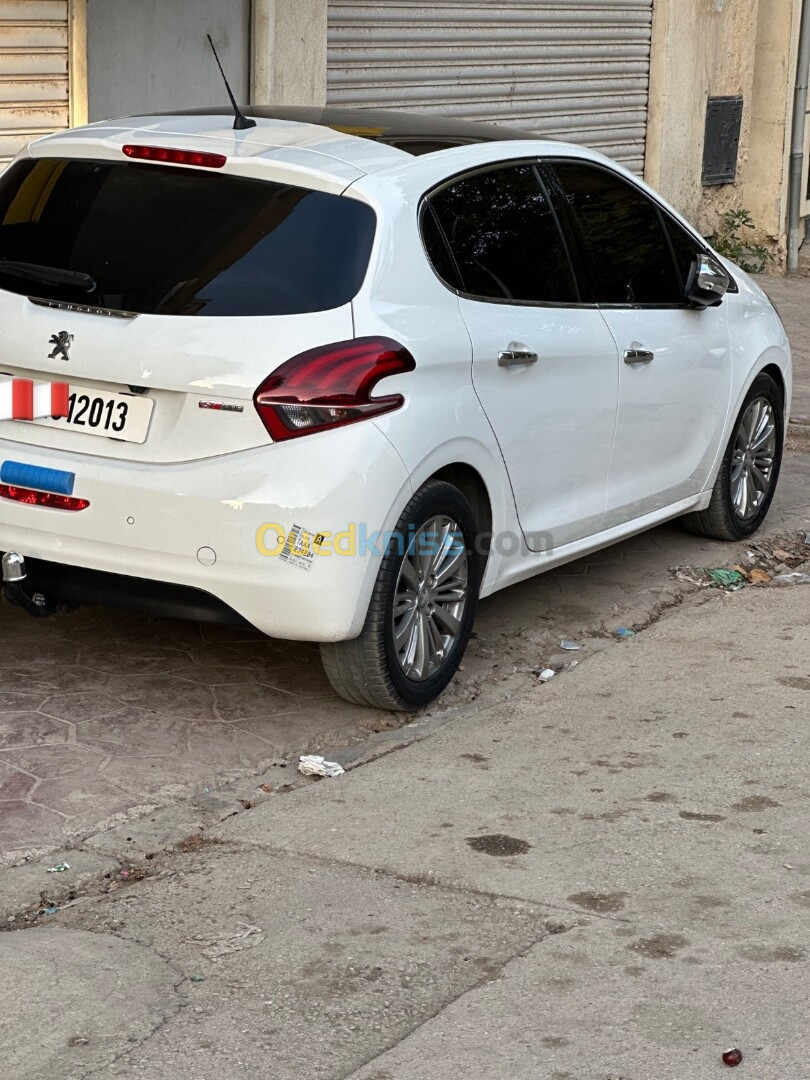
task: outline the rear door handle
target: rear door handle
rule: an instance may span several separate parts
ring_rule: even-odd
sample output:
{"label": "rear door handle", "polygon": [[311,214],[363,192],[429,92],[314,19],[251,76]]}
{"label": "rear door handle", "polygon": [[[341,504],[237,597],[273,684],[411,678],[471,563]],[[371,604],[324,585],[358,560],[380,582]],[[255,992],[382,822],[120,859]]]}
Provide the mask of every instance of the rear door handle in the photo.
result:
{"label": "rear door handle", "polygon": [[505,367],[510,367],[534,364],[538,359],[538,354],[526,346],[518,342],[511,342],[506,349],[499,351],[498,356],[498,366]]}
{"label": "rear door handle", "polygon": [[653,361],[655,355],[653,351],[648,350],[638,347],[632,347],[624,351],[624,362],[629,365],[640,364],[646,364]]}

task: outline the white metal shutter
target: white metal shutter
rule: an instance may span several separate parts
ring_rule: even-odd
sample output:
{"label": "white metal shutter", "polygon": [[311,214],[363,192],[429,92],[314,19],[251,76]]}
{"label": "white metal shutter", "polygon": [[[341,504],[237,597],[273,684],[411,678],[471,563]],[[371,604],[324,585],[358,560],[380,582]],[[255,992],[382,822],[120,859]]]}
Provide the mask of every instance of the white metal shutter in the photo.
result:
{"label": "white metal shutter", "polygon": [[0,0],[0,170],[32,137],[69,127],[68,78],[68,0]]}
{"label": "white metal shutter", "polygon": [[329,0],[328,102],[335,105],[408,109],[510,125],[593,146],[642,172],[645,151],[653,0],[441,0],[432,4],[410,0]]}

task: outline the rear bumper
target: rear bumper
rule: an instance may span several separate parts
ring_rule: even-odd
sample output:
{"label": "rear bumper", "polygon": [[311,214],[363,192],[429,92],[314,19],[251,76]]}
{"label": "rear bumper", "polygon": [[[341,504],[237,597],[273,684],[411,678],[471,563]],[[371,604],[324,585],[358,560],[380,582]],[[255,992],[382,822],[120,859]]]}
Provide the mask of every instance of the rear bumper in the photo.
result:
{"label": "rear bumper", "polygon": [[60,564],[27,557],[25,564],[26,570],[25,589],[30,596],[39,593],[60,604],[90,604],[170,618],[228,625],[246,625],[246,620],[213,595],[191,587]]}
{"label": "rear bumper", "polygon": [[368,533],[392,528],[411,491],[406,469],[389,442],[371,422],[297,440],[184,464],[144,465],[0,441],[0,459],[75,472],[75,494],[90,501],[88,509],[72,512],[0,500],[0,551],[17,551],[30,561],[31,584],[50,583],[60,598],[200,619],[242,619],[270,636],[302,640],[333,641],[355,637],[362,627],[380,561],[376,554],[357,545],[351,554],[335,554],[327,546],[315,555],[308,570],[280,558],[279,532],[287,533],[296,525],[312,533],[346,534],[353,524]]}

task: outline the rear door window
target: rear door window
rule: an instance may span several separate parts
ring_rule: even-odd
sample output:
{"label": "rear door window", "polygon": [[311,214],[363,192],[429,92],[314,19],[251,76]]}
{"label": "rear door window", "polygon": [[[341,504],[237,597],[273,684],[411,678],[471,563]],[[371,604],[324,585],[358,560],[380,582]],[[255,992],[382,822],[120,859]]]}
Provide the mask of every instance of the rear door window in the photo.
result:
{"label": "rear door window", "polygon": [[[6,291],[115,310],[162,315],[235,316],[288,315],[328,310],[346,304],[357,294],[366,272],[377,221],[372,208],[356,200],[295,186],[170,166],[47,158],[18,162],[0,176],[0,287]],[[47,281],[48,268],[71,272],[60,281]]]}
{"label": "rear door window", "polygon": [[[453,256],[461,278],[461,291],[475,298],[523,303],[566,304],[577,303],[579,298],[572,270],[555,215],[533,165],[519,164],[471,174],[441,189],[430,198],[430,204]],[[446,255],[428,232],[425,241],[435,269],[453,288],[456,281],[447,278]]]}

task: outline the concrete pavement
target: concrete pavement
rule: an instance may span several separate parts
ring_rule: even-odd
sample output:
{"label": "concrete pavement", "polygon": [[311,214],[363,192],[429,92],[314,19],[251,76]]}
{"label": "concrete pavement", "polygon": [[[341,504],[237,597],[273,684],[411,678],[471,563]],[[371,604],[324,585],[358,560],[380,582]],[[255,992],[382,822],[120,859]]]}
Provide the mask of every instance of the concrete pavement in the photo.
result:
{"label": "concrete pavement", "polygon": [[[517,700],[447,719],[419,720],[414,744],[335,780],[307,781],[227,820],[176,850],[143,861],[145,880],[117,866],[77,889],[67,909],[37,918],[41,928],[0,935],[0,967],[9,978],[6,1000],[24,983],[32,1001],[48,1001],[54,1037],[41,1044],[37,1009],[15,1010],[0,1032],[0,1045],[29,1048],[8,1079],[134,1077],[144,1080],[233,1080],[238,1076],[343,1080],[440,1080],[454,1074],[477,1080],[701,1080],[726,1074],[721,1052],[738,1045],[745,1056],[739,1075],[765,1080],[810,1078],[807,1034],[810,789],[805,775],[810,739],[809,586],[695,593],[629,641],[616,643]],[[146,978],[140,994],[148,1019],[134,1032],[123,1009],[117,1038],[101,1004]],[[111,982],[95,980],[92,960],[122,946]],[[0,876],[3,887],[18,873],[47,889],[55,880],[31,865]],[[162,1019],[155,1021],[149,987],[162,980]],[[76,934],[87,942],[83,965],[75,962]],[[68,982],[63,1008],[51,990]]]}

